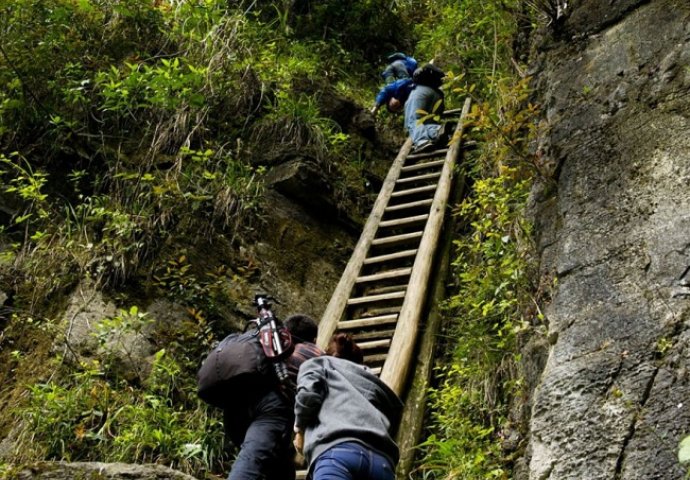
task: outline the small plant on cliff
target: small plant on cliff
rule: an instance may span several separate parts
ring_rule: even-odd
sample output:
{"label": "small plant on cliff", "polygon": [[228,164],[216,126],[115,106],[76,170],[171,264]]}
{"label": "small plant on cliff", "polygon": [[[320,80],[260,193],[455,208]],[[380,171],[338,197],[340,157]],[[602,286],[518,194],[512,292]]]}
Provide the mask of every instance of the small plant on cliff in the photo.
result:
{"label": "small plant on cliff", "polygon": [[[682,440],[679,445],[678,460],[681,465],[687,469],[690,464],[690,436],[685,436]],[[685,476],[686,479],[690,478],[690,470],[686,470],[687,472]]]}

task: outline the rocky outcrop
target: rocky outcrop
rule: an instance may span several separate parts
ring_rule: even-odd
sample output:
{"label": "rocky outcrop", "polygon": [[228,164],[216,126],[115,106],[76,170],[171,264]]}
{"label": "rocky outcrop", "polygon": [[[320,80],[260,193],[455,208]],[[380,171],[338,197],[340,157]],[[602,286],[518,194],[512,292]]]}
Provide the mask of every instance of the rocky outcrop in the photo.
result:
{"label": "rocky outcrop", "polygon": [[164,466],[153,464],[142,465],[118,463],[79,462],[41,462],[23,468],[16,473],[10,475],[10,479],[19,480],[135,480],[195,480],[195,478]]}
{"label": "rocky outcrop", "polygon": [[[89,358],[97,358],[103,360],[119,377],[129,380],[144,380],[150,371],[154,348],[145,335],[145,331],[132,324],[132,320],[145,319],[145,314],[138,312],[132,315],[127,311],[119,311],[112,302],[105,299],[102,293],[87,282],[79,286],[71,296],[67,309],[63,316],[61,323],[64,329],[64,341],[61,335],[53,346],[54,352],[63,354],[65,359],[78,364]],[[132,319],[122,318],[132,316]]]}
{"label": "rocky outcrop", "polygon": [[281,164],[271,169],[268,173],[266,179],[267,184],[280,193],[302,205],[315,216],[323,219],[337,216],[338,210],[332,191],[332,186],[328,181],[326,172],[309,162],[305,162],[295,159]]}
{"label": "rocky outcrop", "polygon": [[534,479],[680,479],[685,475],[676,458],[678,442],[690,432],[690,290],[688,286],[690,263],[690,52],[690,3],[671,0],[626,1],[584,0],[571,7],[559,33],[542,44],[538,57],[537,86],[547,126],[539,143],[543,157],[555,164],[555,186],[545,182],[535,188],[532,207],[543,274],[557,277],[557,285],[545,312],[548,324],[548,358],[532,400],[529,444],[524,467],[516,477]]}

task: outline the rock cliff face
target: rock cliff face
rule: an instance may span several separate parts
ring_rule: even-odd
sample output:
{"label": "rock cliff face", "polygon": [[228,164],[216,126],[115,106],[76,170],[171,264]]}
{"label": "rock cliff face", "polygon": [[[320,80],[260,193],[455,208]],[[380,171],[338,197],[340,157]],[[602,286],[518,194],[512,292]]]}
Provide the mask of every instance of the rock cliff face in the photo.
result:
{"label": "rock cliff face", "polygon": [[543,274],[557,278],[552,300],[546,309],[549,346],[545,366],[532,399],[529,445],[524,465],[515,477],[527,479],[680,479],[685,475],[676,458],[679,440],[690,433],[690,197],[690,2],[682,0],[583,0],[571,2],[557,31],[539,46],[535,77],[547,127],[540,143],[543,157],[555,165],[555,185],[545,182],[534,190],[532,207]]}

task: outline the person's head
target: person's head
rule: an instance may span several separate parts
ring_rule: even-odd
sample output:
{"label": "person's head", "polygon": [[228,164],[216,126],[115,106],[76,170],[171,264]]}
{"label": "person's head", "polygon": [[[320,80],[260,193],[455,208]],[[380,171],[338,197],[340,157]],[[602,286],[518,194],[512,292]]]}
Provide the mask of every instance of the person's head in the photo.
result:
{"label": "person's head", "polygon": [[304,314],[295,314],[288,317],[285,321],[285,325],[290,332],[294,343],[309,342],[315,342],[316,340],[318,328],[316,322],[310,317]]}
{"label": "person's head", "polygon": [[403,102],[402,102],[396,98],[391,98],[388,100],[387,107],[388,111],[393,113],[397,113],[401,111],[403,107]]}
{"label": "person's head", "polygon": [[350,334],[342,333],[337,333],[332,336],[326,349],[326,354],[351,361],[358,364],[363,364],[363,353]]}

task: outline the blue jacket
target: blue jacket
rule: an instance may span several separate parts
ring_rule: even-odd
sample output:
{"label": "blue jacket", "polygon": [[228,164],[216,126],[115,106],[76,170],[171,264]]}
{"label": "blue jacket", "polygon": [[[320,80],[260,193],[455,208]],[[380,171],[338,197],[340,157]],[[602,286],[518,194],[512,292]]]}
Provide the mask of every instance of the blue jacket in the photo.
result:
{"label": "blue jacket", "polygon": [[398,99],[401,103],[405,103],[415,85],[410,78],[404,78],[388,84],[383,87],[378,93],[376,97],[376,105],[380,106],[386,104],[392,98]]}
{"label": "blue jacket", "polygon": [[418,65],[417,61],[413,57],[400,55],[387,66],[381,74],[382,78],[387,82],[388,82],[405,78],[411,78]]}

